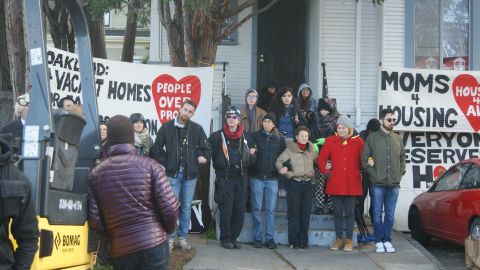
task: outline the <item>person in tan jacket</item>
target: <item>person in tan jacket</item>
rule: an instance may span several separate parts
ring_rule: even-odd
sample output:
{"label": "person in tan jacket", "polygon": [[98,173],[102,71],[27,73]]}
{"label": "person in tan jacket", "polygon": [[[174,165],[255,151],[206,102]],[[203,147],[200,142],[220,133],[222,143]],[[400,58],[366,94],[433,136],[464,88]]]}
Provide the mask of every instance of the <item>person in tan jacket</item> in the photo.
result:
{"label": "person in tan jacket", "polygon": [[288,207],[287,211],[288,221],[288,237],[291,249],[308,248],[308,236],[310,216],[312,204],[313,188],[311,179],[314,177],[314,165],[315,156],[312,143],[308,141],[310,131],[307,127],[301,126],[295,130],[295,141],[287,141],[286,149],[281,153],[276,162],[276,166],[280,174],[284,175],[289,179],[287,183],[287,201]]}
{"label": "person in tan jacket", "polygon": [[262,126],[263,119],[266,114],[266,112],[262,109],[257,106],[258,96],[258,92],[254,89],[247,89],[245,96],[245,107],[241,111],[241,118],[240,123],[243,129],[247,133],[252,134],[257,131],[261,130]]}

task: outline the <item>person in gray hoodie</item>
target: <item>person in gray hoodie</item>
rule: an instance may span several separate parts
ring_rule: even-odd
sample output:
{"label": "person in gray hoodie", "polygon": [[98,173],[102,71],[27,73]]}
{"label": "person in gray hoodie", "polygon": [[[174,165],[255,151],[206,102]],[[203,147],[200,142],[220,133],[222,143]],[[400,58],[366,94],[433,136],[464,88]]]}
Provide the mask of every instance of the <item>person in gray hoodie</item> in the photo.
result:
{"label": "person in gray hoodie", "polygon": [[313,117],[314,116],[310,114],[312,114],[316,112],[318,107],[318,103],[317,99],[312,96],[312,91],[309,85],[305,83],[304,83],[299,86],[297,93],[298,97],[298,105],[304,116],[309,122]]}

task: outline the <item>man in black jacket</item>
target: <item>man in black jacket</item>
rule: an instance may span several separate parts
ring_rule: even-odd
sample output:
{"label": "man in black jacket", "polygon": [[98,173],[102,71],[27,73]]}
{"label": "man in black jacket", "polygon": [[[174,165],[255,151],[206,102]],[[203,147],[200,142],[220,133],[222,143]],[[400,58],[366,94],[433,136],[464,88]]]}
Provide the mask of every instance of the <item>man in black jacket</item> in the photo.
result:
{"label": "man in black jacket", "polygon": [[[7,142],[0,138],[0,269],[30,269],[35,254],[38,248],[38,240],[39,234],[38,229],[38,225],[33,203],[31,199],[31,186],[29,181],[21,171],[13,164],[12,159],[13,153]],[[16,241],[18,247],[15,251],[9,238],[10,233]],[[11,221],[11,227],[8,226]]]}
{"label": "man in black jacket", "polygon": [[243,227],[247,193],[248,167],[255,162],[255,150],[254,145],[250,138],[249,134],[245,133],[240,123],[240,119],[241,115],[240,110],[232,106],[227,111],[225,115],[226,123],[221,130],[215,132],[210,136],[209,141],[213,150],[212,157],[212,163],[215,170],[216,177],[215,184],[215,201],[218,203],[220,212],[220,232],[221,246],[227,249],[240,248],[240,245],[236,241]]}
{"label": "man in black jacket", "polygon": [[178,230],[169,236],[169,251],[172,252],[175,237],[178,236],[180,246],[182,250],[188,250],[192,247],[186,240],[189,230],[191,214],[191,204],[194,196],[199,166],[204,164],[211,158],[211,150],[202,126],[190,120],[193,116],[197,106],[193,100],[185,100],[176,118],[162,125],[158,133],[153,147],[151,151],[151,156],[165,167],[168,178],[175,194],[181,205]]}
{"label": "man in black jacket", "polygon": [[14,112],[16,119],[8,124],[1,128],[0,133],[8,137],[8,140],[12,143],[11,147],[14,153],[18,154],[22,152],[22,145],[23,129],[28,112],[29,108],[29,95],[28,93],[18,97],[14,106]]}

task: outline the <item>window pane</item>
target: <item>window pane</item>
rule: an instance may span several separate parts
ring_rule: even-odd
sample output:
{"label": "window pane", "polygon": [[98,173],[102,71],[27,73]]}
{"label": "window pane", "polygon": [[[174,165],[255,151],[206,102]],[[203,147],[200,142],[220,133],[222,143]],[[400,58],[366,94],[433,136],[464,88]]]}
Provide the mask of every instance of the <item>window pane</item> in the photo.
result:
{"label": "window pane", "polygon": [[469,31],[470,33],[469,25],[470,19],[469,4],[469,0],[443,0],[442,18],[443,24],[442,51],[443,49],[443,69],[468,70],[469,48]]}
{"label": "window pane", "polygon": [[471,166],[471,167],[465,175],[462,181],[462,188],[468,189],[473,188],[480,188],[480,169],[478,166],[474,165]]}
{"label": "window pane", "polygon": [[439,181],[436,186],[435,191],[441,191],[454,190],[458,188],[465,173],[469,167],[470,165],[461,164],[454,167],[445,173],[438,181]]}
{"label": "window pane", "polygon": [[415,66],[418,68],[440,69],[440,54],[440,29],[439,25],[440,21],[440,0],[415,0]]}

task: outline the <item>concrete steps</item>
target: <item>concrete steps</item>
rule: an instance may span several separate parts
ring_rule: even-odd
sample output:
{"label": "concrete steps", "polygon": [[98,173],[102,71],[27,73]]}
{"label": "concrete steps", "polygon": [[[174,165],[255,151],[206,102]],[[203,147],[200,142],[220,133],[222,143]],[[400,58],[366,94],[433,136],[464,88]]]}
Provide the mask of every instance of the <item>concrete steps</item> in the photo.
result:
{"label": "concrete steps", "polygon": [[[310,218],[309,245],[314,246],[329,246],[334,242],[336,235],[335,236],[333,215],[316,215],[312,214]],[[276,226],[274,238],[277,244],[284,245],[288,245],[288,221],[286,212],[276,212],[275,220]],[[237,239],[238,242],[245,243],[253,243],[253,221],[251,213],[245,213],[245,217],[243,229],[240,235]],[[357,246],[357,232],[354,230],[353,241],[354,246]],[[265,216],[263,212],[262,215],[263,232],[265,232]],[[217,214],[217,239],[219,239],[219,218]]]}

